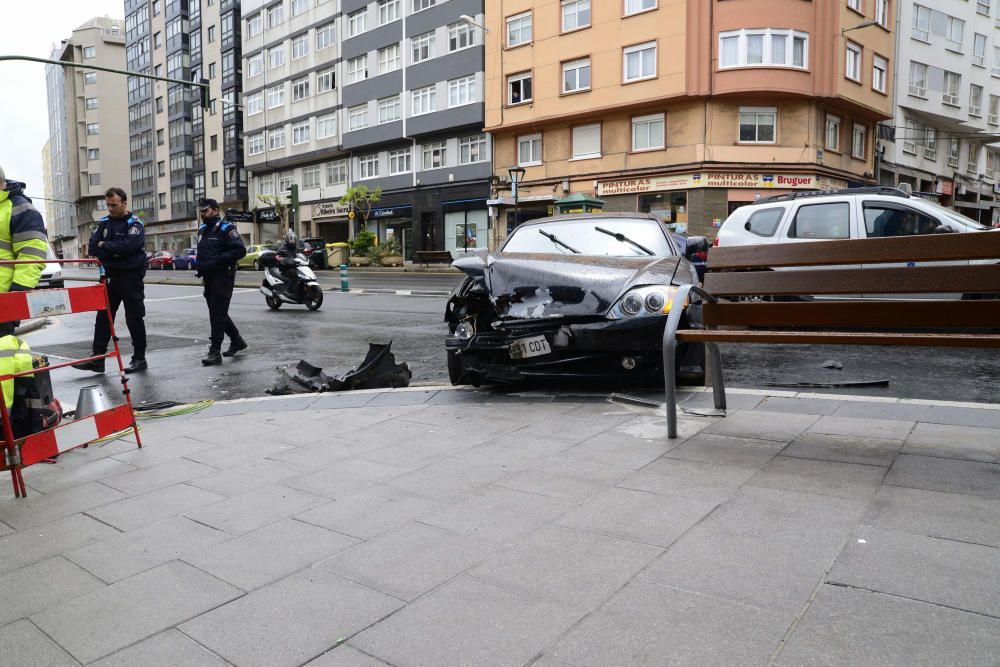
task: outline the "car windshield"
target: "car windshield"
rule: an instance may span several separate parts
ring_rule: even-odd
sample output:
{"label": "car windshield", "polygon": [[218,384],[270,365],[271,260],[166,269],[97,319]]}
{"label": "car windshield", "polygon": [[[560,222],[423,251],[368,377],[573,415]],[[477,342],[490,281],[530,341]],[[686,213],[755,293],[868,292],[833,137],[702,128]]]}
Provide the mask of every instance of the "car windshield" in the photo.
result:
{"label": "car windshield", "polygon": [[[574,254],[573,249],[582,255],[625,257],[646,257],[650,255],[642,249],[650,250],[653,256],[661,257],[674,255],[674,251],[656,220],[638,218],[592,217],[525,225],[515,230],[501,249],[505,252]],[[558,241],[552,240],[553,235]]]}
{"label": "car windshield", "polygon": [[963,227],[965,231],[983,231],[991,229],[981,224],[976,221],[961,214],[954,210],[946,208],[935,202],[928,200],[922,200],[924,204],[928,205],[932,208],[939,214],[943,216],[950,222],[954,223]]}

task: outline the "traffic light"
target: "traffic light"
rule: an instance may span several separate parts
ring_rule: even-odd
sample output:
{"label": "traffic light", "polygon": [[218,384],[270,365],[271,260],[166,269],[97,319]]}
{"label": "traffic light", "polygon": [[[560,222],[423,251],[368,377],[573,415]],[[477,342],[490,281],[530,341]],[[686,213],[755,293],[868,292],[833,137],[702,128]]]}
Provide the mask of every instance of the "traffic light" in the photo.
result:
{"label": "traffic light", "polygon": [[298,237],[298,223],[299,195],[299,189],[297,184],[290,184],[289,188],[285,191],[288,193],[290,202],[289,207],[289,213],[288,220],[289,226],[296,234]]}
{"label": "traffic light", "polygon": [[202,78],[198,81],[201,85],[200,89],[201,95],[201,105],[204,110],[208,110],[210,107],[210,97],[209,80],[205,78]]}

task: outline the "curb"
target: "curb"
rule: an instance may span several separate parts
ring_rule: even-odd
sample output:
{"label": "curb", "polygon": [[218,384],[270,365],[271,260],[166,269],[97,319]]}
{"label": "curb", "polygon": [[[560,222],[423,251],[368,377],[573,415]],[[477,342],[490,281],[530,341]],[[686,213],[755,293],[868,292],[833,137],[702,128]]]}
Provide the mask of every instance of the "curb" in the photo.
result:
{"label": "curb", "polygon": [[37,318],[30,320],[28,320],[14,331],[14,335],[19,336],[41,329],[48,323],[48,318]]}

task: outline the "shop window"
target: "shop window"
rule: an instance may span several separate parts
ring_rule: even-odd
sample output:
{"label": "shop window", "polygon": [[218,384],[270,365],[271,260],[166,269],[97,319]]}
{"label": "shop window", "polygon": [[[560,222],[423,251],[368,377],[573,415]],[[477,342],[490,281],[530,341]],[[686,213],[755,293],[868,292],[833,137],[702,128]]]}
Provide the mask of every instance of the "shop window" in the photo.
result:
{"label": "shop window", "polygon": [[687,202],[687,192],[665,192],[653,194],[639,195],[638,206],[639,212],[649,213],[656,216],[674,230],[682,233],[686,231],[688,219]]}

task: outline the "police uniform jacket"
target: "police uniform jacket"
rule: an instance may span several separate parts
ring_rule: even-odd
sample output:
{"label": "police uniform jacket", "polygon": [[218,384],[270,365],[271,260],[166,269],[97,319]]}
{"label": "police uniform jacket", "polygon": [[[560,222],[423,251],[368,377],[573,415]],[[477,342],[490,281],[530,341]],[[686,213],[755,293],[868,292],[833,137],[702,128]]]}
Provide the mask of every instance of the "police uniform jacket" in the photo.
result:
{"label": "police uniform jacket", "polygon": [[236,227],[232,223],[215,216],[199,227],[197,251],[197,266],[199,275],[206,275],[234,269],[238,260],[246,255],[246,249],[243,240]]}
{"label": "police uniform jacket", "polygon": [[[101,261],[105,268],[112,270],[133,270],[143,268],[146,262],[144,226],[141,220],[129,212],[125,217],[106,216],[100,220],[88,243],[89,254]],[[98,245],[103,241],[104,247]]]}

